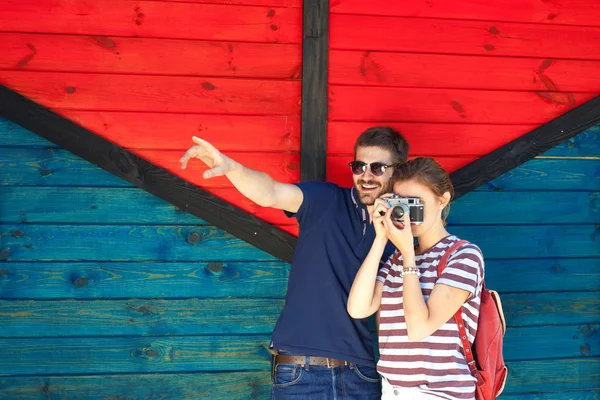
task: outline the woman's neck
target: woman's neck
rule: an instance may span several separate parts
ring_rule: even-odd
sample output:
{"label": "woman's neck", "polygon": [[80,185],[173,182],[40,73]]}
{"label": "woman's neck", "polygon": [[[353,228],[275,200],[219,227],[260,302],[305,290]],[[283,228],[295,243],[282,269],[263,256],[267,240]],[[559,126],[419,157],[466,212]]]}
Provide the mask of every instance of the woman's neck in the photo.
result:
{"label": "woman's neck", "polygon": [[441,222],[435,225],[428,231],[418,237],[418,249],[417,253],[423,253],[427,251],[445,237],[449,235]]}

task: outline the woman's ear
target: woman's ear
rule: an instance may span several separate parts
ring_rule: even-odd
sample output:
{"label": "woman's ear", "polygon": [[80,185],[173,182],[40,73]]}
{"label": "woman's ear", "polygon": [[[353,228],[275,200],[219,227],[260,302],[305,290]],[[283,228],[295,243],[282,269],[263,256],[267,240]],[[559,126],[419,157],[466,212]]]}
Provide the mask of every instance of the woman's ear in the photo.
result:
{"label": "woman's ear", "polygon": [[440,209],[444,209],[450,202],[451,198],[451,196],[449,192],[445,192],[440,199]]}

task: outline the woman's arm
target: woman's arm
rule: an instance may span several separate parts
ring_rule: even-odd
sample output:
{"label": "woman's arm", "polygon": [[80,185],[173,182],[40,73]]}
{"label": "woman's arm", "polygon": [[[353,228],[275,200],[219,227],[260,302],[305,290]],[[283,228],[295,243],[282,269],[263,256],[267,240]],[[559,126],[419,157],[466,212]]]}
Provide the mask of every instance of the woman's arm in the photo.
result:
{"label": "woman's arm", "polygon": [[369,253],[363,262],[355,278],[348,298],[347,309],[351,317],[358,319],[367,317],[373,314],[379,309],[383,290],[383,284],[376,279],[381,259],[387,242],[387,238],[376,238]]}

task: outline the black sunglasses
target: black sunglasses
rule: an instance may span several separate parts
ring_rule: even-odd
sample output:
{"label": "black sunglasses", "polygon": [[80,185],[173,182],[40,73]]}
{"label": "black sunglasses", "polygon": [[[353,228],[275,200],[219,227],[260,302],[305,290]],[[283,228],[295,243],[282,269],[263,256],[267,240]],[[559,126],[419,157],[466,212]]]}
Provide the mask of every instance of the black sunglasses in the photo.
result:
{"label": "black sunglasses", "polygon": [[371,173],[375,176],[382,176],[385,172],[388,167],[395,167],[401,164],[387,164],[380,162],[375,162],[368,164],[362,161],[353,161],[348,164],[351,168],[354,175],[360,175],[366,172],[367,166],[370,167]]}

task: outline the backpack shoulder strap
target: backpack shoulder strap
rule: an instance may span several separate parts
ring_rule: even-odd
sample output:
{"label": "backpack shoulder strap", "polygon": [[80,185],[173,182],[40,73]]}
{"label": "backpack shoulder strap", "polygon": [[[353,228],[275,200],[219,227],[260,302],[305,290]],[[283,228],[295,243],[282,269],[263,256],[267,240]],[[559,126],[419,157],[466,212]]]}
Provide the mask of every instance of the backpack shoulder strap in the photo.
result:
{"label": "backpack shoulder strap", "polygon": [[[477,367],[473,356],[471,346],[468,340],[466,329],[462,316],[462,306],[454,315],[454,318],[458,326],[459,334],[460,338],[465,354],[468,366],[470,371],[473,376],[477,377],[478,375]],[[438,280],[447,265],[447,263],[451,255],[459,248],[468,243],[466,240],[459,240],[449,247],[443,255],[438,266]]]}

